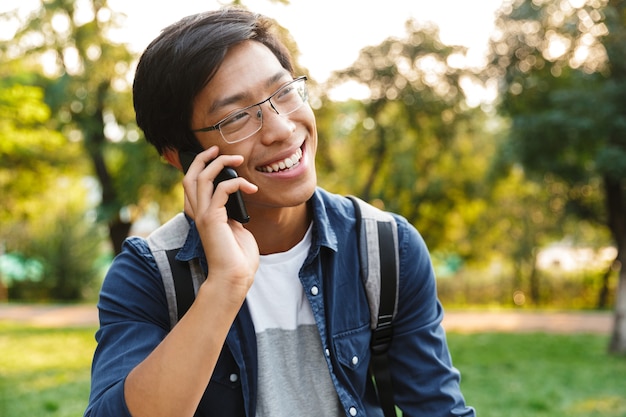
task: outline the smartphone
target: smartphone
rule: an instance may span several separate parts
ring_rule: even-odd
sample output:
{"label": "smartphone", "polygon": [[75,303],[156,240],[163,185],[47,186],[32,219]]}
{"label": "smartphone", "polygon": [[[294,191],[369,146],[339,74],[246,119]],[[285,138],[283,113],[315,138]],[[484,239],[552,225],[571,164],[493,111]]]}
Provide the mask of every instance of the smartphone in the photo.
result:
{"label": "smartphone", "polygon": [[[238,190],[234,193],[230,194],[226,206],[228,217],[233,219],[243,224],[248,222],[250,218],[247,212],[243,199],[241,191]],[[235,170],[230,167],[224,167],[215,179],[214,184],[215,188],[221,182],[230,179],[237,178],[238,176]],[[181,151],[179,154],[180,161],[184,172],[186,174],[197,153],[187,151]]]}

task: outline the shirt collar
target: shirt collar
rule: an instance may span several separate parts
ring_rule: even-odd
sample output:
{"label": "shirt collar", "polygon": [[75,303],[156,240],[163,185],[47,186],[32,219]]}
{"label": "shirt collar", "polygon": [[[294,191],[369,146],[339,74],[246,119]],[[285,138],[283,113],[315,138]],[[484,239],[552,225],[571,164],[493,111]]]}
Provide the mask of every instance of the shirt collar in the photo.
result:
{"label": "shirt collar", "polygon": [[310,201],[312,209],[314,230],[313,243],[316,247],[324,246],[334,251],[337,251],[337,237],[334,230],[328,215],[328,211],[330,207],[326,207],[326,202],[323,196],[323,190],[317,188]]}
{"label": "shirt collar", "polygon": [[176,259],[180,261],[188,261],[195,258],[204,258],[204,253],[199,234],[197,229],[195,225],[195,221],[185,213],[185,217],[189,223],[190,228],[185,242],[183,246],[177,254]]}
{"label": "shirt collar", "polygon": [[[334,251],[337,251],[337,238],[328,217],[326,204],[323,198],[323,192],[318,187],[309,201],[311,205],[313,217],[313,241],[312,245],[317,248],[324,246]],[[205,256],[199,234],[195,225],[195,221],[186,214],[185,215],[190,227],[187,238],[183,246],[175,258],[180,261],[188,261],[195,258],[199,258],[204,259]]]}

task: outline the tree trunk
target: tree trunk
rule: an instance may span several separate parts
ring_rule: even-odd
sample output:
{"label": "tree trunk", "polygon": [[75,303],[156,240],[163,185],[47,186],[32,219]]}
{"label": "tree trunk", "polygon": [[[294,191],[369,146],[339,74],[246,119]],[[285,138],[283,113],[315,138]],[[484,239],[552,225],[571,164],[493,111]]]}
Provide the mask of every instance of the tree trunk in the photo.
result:
{"label": "tree trunk", "polygon": [[621,181],[605,176],[604,181],[606,196],[608,219],[608,224],[616,244],[617,248],[617,260],[620,270],[617,291],[615,299],[614,322],[613,330],[609,347],[609,352],[617,354],[626,354],[626,200]]}
{"label": "tree trunk", "polygon": [[614,325],[608,352],[621,355],[626,355],[626,269],[623,263],[620,271],[616,299],[614,318]]}
{"label": "tree trunk", "polygon": [[610,278],[614,269],[618,269],[618,262],[616,258],[607,269],[603,275],[601,281],[601,287],[598,294],[597,309],[605,309],[608,305],[608,301],[610,290],[609,286]]}
{"label": "tree trunk", "polygon": [[529,277],[529,290],[531,302],[535,305],[540,305],[542,300],[541,301],[540,280],[539,273],[536,267],[536,260],[535,259],[531,267],[531,271]]}
{"label": "tree trunk", "polygon": [[378,140],[376,148],[374,152],[374,162],[363,189],[361,196],[365,201],[370,201],[372,190],[374,183],[380,174],[381,167],[383,164],[384,159],[386,155],[386,142],[384,129],[379,126],[377,128],[377,140]]}
{"label": "tree trunk", "polygon": [[[615,303],[615,318],[613,331],[609,347],[611,353],[626,355],[626,178],[619,174],[613,177],[605,176],[604,181],[606,196],[608,220],[608,224],[617,247],[617,259],[620,270]],[[609,28],[609,34],[603,42],[607,52],[611,68],[611,79],[614,83],[614,88],[619,87],[618,105],[619,117],[623,118],[626,114],[623,104],[626,81],[626,50],[624,42],[624,26],[626,22],[626,2],[619,0],[609,0],[607,11],[612,14],[612,18],[606,20]],[[623,133],[623,128],[616,125],[609,143],[624,150]]]}
{"label": "tree trunk", "polygon": [[121,252],[123,243],[129,233],[132,223],[122,221],[119,217],[109,223],[109,235],[112,246],[116,255]]}
{"label": "tree trunk", "polygon": [[8,302],[8,289],[1,278],[0,276],[0,302]]}
{"label": "tree trunk", "polygon": [[109,88],[108,82],[102,82],[98,87],[96,96],[97,102],[97,106],[96,111],[90,121],[89,129],[87,129],[86,144],[87,151],[92,161],[93,167],[102,189],[102,200],[100,204],[100,209],[107,221],[111,245],[116,255],[120,253],[124,239],[126,238],[131,227],[131,223],[123,220],[119,213],[121,205],[118,199],[118,194],[115,188],[113,179],[106,164],[104,157],[104,149],[106,141],[104,133],[105,122],[104,121],[104,105],[105,97]]}

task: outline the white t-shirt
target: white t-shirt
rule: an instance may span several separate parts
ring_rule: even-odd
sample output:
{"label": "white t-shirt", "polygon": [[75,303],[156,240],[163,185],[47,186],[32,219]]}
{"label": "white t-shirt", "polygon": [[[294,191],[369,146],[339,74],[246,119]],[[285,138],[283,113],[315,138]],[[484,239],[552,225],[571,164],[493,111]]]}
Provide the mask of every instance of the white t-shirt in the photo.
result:
{"label": "white t-shirt", "polygon": [[258,378],[257,417],[326,417],[335,417],[344,415],[332,382],[311,308],[298,275],[310,249],[312,238],[312,227],[310,226],[303,240],[287,252],[261,256],[260,263],[254,282],[246,298],[256,332],[258,359]]}

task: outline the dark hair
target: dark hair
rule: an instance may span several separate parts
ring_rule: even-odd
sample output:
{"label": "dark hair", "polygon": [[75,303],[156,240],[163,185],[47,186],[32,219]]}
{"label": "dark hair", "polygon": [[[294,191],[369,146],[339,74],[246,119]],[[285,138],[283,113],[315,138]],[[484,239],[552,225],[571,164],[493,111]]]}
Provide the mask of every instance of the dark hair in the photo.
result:
{"label": "dark hair", "polygon": [[206,85],[217,71],[230,47],[247,40],[255,40],[267,46],[274,54],[282,66],[293,74],[293,67],[290,54],[275,30],[276,23],[267,17],[237,8],[227,8],[221,10],[197,14],[186,17],[164,29],[158,37],[150,43],[140,58],[136,71],[133,87],[133,98],[137,123],[144,133],[147,140],[162,154],[168,148],[182,150],[191,150],[199,146],[190,128],[193,102],[196,96]]}

